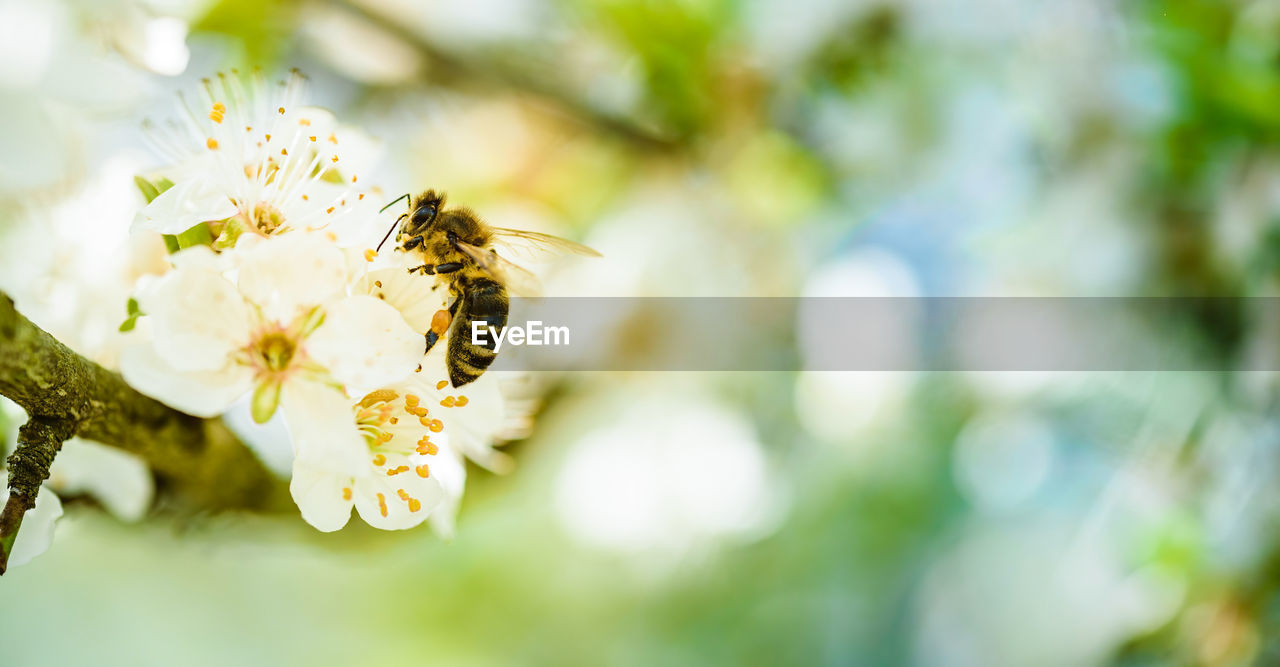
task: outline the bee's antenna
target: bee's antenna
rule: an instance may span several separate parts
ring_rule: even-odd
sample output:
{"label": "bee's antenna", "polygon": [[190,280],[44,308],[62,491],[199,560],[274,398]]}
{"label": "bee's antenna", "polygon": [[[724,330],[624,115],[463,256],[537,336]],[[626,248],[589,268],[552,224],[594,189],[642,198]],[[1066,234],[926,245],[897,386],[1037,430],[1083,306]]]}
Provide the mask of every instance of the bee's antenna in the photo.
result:
{"label": "bee's antenna", "polygon": [[409,198],[411,196],[408,192],[400,197],[394,200],[379,210],[379,214],[383,212],[395,204],[402,200]]}
{"label": "bee's antenna", "polygon": [[375,252],[379,252],[382,246],[400,223],[400,221],[408,214],[403,214],[399,216],[390,228],[382,240],[378,245]]}

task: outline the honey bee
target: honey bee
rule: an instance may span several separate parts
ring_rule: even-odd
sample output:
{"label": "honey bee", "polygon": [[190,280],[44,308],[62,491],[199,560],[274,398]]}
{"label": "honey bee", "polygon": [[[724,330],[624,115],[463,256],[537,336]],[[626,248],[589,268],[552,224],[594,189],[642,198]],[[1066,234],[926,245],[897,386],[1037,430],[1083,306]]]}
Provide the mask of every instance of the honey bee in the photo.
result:
{"label": "honey bee", "polygon": [[[448,332],[446,363],[451,384],[456,388],[475,381],[496,359],[494,336],[489,336],[483,344],[475,344],[472,339],[473,322],[498,332],[505,327],[509,309],[508,292],[524,296],[536,296],[539,290],[538,281],[531,273],[500,256],[495,245],[535,260],[539,254],[573,254],[599,257],[599,253],[588,247],[559,237],[527,231],[489,226],[470,209],[463,207],[445,208],[445,193],[429,190],[411,200],[408,211],[399,216],[378,246],[379,250],[398,225],[397,250],[408,253],[416,253],[425,260],[424,264],[410,268],[409,273],[439,276],[448,283],[452,298],[448,310],[437,311],[425,336],[427,353]],[[407,194],[386,205],[383,210],[411,196]]]}

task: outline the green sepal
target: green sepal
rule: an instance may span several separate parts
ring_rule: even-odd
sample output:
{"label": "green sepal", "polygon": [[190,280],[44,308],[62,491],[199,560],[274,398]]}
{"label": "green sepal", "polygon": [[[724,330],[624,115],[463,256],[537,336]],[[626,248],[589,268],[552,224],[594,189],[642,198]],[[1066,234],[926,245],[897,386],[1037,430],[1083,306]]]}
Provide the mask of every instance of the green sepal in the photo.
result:
{"label": "green sepal", "polygon": [[212,246],[215,251],[229,250],[235,246],[240,236],[251,230],[240,217],[234,217],[228,219],[223,223],[221,231],[216,239],[213,241]]}
{"label": "green sepal", "polygon": [[136,325],[137,318],[145,314],[140,311],[139,305],[136,299],[130,298],[127,303],[127,318],[119,327],[119,332],[125,332],[132,331]]}
{"label": "green sepal", "polygon": [[208,223],[200,222],[175,237],[180,250],[198,245],[212,245],[214,239]]}
{"label": "green sepal", "polygon": [[166,178],[159,179],[153,183],[139,175],[135,175],[134,182],[145,198],[148,204],[164,192],[173,187],[174,183]]}
{"label": "green sepal", "polygon": [[251,412],[253,420],[257,423],[265,423],[272,417],[280,402],[283,384],[279,381],[267,381],[257,386],[253,393],[251,403]]}

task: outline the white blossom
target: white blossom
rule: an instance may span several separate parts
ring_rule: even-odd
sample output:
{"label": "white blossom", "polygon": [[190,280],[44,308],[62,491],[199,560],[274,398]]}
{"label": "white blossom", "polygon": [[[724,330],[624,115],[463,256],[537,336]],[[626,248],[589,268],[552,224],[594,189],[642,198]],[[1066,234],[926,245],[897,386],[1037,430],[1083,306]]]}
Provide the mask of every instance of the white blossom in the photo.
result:
{"label": "white blossom", "polygon": [[346,415],[359,429],[364,441],[365,464],[353,472],[343,461],[336,461],[311,453],[324,451],[322,447],[310,447],[305,439],[319,434],[305,434],[299,444],[301,453],[295,460],[290,490],[306,522],[323,531],[338,530],[348,522],[353,506],[364,522],[381,529],[406,529],[420,524],[442,505],[449,513],[454,510],[462,489],[464,472],[459,458],[449,448],[450,438],[442,418],[451,408],[426,403],[423,384],[409,382],[371,392],[350,407]]}
{"label": "white blossom", "polygon": [[[441,414],[455,450],[488,469],[503,473],[511,467],[507,457],[493,448],[494,442],[510,429],[509,406],[500,389],[502,374],[494,371],[487,372],[460,390],[454,390],[444,378],[448,377],[446,366],[448,339],[447,335],[437,342],[429,354],[422,359],[418,377],[437,378],[435,382],[421,383],[420,391],[429,404],[447,404],[458,408]],[[425,335],[437,311],[449,307],[445,291],[427,278],[411,275],[401,267],[370,270],[356,283],[356,291],[367,293],[395,308],[415,332]]]}
{"label": "white blossom", "polygon": [[[296,439],[315,443],[343,456],[354,465],[358,432],[338,416],[347,411],[348,394],[355,396],[397,380],[413,371],[422,352],[422,340],[404,322],[396,310],[365,294],[346,294],[348,276],[344,255],[337,248],[311,236],[267,240],[244,250],[217,255],[201,245],[173,255],[176,268],[137,294],[150,337],[122,351],[122,370],[127,381],[141,391],[190,414],[209,417],[221,414],[238,398],[252,391],[254,419],[266,421],[280,404]],[[235,281],[222,273],[229,262],[239,262]]]}
{"label": "white blossom", "polygon": [[153,127],[156,147],[171,163],[160,172],[174,184],[140,211],[133,227],[176,235],[202,222],[211,222],[221,247],[232,247],[241,233],[275,236],[290,232],[326,230],[336,240],[344,229],[333,224],[338,220],[361,221],[376,210],[376,202],[358,187],[360,173],[377,153],[374,143],[355,130],[341,127],[328,110],[302,106],[303,80],[298,74],[274,87],[256,74],[246,86],[235,73],[206,80],[195,102],[183,98],[181,121]]}

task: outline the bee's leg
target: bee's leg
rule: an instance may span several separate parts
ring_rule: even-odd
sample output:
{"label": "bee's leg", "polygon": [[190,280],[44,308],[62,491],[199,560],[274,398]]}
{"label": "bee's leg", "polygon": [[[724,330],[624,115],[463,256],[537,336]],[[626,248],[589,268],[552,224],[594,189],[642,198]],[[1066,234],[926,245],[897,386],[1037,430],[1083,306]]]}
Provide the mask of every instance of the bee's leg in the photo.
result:
{"label": "bee's leg", "polygon": [[464,265],[460,262],[451,262],[437,265],[434,268],[435,273],[440,274],[445,274],[455,272],[461,269]]}
{"label": "bee's leg", "polygon": [[409,251],[424,244],[425,240],[420,234],[411,238],[406,241],[401,248],[403,251]]}
{"label": "bee's leg", "polygon": [[432,320],[430,330],[425,334],[426,346],[424,354],[430,351],[449,328],[453,320],[456,315],[462,298],[456,298],[447,310],[442,309],[435,313]]}
{"label": "bee's leg", "polygon": [[409,268],[407,272],[411,274],[420,273],[424,275],[433,275],[436,273],[434,265],[428,264]]}

